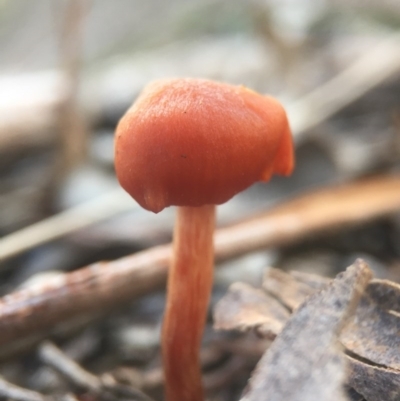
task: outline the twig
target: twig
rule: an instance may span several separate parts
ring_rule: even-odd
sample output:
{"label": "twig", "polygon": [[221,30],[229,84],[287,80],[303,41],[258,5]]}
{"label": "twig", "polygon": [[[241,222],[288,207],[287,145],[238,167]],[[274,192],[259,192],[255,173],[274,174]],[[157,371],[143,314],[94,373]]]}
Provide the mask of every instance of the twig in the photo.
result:
{"label": "twig", "polygon": [[155,401],[140,390],[128,385],[120,384],[109,374],[103,374],[102,377],[102,381],[103,389],[107,391],[111,396],[115,401],[118,401],[122,399],[126,399],[136,401]]}
{"label": "twig", "polygon": [[102,395],[106,392],[109,396],[108,399],[113,400],[118,400],[124,396],[129,399],[141,401],[153,401],[146,394],[130,386],[120,385],[108,375],[104,375],[101,379],[84,369],[65,354],[51,342],[46,341],[39,347],[39,356],[42,362],[50,366],[63,375],[70,382],[82,390],[88,391],[94,394]]}
{"label": "twig", "polygon": [[3,399],[8,399],[18,401],[50,401],[45,396],[37,392],[25,389],[15,385],[7,381],[0,377],[0,397]]}
{"label": "twig", "polygon": [[[0,299],[0,346],[15,340],[49,330],[61,322],[94,313],[105,312],[116,306],[159,288],[165,284],[167,269],[171,254],[171,245],[164,245],[139,252],[133,255],[109,262],[97,263],[73,272],[62,275],[54,280],[10,294]],[[400,209],[400,175],[389,177],[380,177],[342,186],[321,190],[312,194],[303,196],[250,220],[217,231],[215,238],[215,251],[218,260],[227,259],[262,248],[288,244],[315,232],[356,224],[395,212]]]}
{"label": "twig", "polygon": [[84,160],[87,152],[87,140],[88,134],[82,117],[77,104],[81,70],[84,23],[88,7],[88,1],[78,0],[68,0],[66,8],[63,12],[60,36],[60,47],[61,51],[60,55],[62,68],[69,82],[68,91],[68,95],[63,103],[59,121],[61,138],[60,139],[60,154],[58,160],[58,169],[55,170],[57,183],[57,176],[63,176],[72,168]]}
{"label": "twig", "polygon": [[138,207],[137,204],[123,191],[118,189],[105,195],[72,208],[27,227],[9,235],[0,240],[0,262],[5,259],[33,248],[39,245],[56,239],[71,232],[88,226],[101,220]]}
{"label": "twig", "polygon": [[[374,87],[383,82],[400,70],[400,44],[399,34],[390,37],[364,55],[351,66],[329,81],[288,107],[289,119],[297,142],[303,139],[304,132],[327,119],[344,107],[359,98]],[[62,213],[59,219],[55,216],[14,233],[0,240],[0,261],[72,232],[75,230],[103,220],[129,209],[129,207],[119,209],[118,204],[121,195],[116,192],[111,193],[102,200],[98,199]],[[93,211],[97,216],[87,220],[82,219],[81,206],[84,210]],[[109,204],[114,204],[116,209],[108,208]],[[0,114],[2,114],[1,107],[1,96],[0,99]],[[0,82],[0,97],[1,95],[1,80]]]}
{"label": "twig", "polygon": [[361,97],[369,91],[400,71],[400,34],[394,34],[367,52],[357,60],[349,67],[330,80],[296,102],[287,107],[289,117],[294,133],[295,140],[303,139],[300,135],[336,114],[337,112]]}
{"label": "twig", "polygon": [[286,245],[306,236],[327,230],[337,229],[371,220],[381,216],[390,214],[400,209],[400,174],[391,176],[381,176],[343,185],[328,187],[296,198],[252,219],[222,230],[218,231],[215,240],[217,258],[224,259],[239,255],[265,247]]}
{"label": "twig", "polygon": [[67,378],[70,382],[79,388],[88,391],[99,392],[101,386],[101,382],[99,378],[85,370],[81,366],[71,359],[66,356],[63,352],[50,342],[44,342],[39,348],[38,352],[39,356],[43,363],[47,364]]}

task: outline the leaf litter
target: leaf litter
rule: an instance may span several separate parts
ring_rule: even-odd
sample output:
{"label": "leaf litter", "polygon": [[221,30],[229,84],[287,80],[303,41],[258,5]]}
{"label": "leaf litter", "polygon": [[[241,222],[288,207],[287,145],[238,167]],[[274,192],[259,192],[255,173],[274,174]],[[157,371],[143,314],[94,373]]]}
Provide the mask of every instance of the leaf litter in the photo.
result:
{"label": "leaf litter", "polygon": [[216,329],[245,331],[254,330],[260,335],[275,340],[262,357],[250,381],[242,401],[317,400],[321,401],[340,400],[393,401],[400,400],[400,286],[390,281],[373,279],[371,271],[365,262],[360,259],[333,280],[315,275],[298,272],[287,273],[277,269],[267,269],[261,290],[242,283],[233,284],[223,299],[217,304],[214,315]]}

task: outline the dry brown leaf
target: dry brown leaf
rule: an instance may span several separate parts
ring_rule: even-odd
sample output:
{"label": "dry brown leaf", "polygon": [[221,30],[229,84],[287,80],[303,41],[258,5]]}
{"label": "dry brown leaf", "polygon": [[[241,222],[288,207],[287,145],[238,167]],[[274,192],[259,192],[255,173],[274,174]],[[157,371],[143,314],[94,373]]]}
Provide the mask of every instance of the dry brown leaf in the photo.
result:
{"label": "dry brown leaf", "polygon": [[344,358],[338,347],[338,335],[347,318],[355,309],[361,295],[368,283],[372,275],[370,270],[364,262],[358,260],[323,290],[310,296],[295,312],[271,346],[264,355],[250,381],[249,388],[242,401],[315,401],[335,401],[348,399],[344,392],[343,385],[345,378],[345,363]]}
{"label": "dry brown leaf", "polygon": [[[376,364],[400,370],[400,285],[386,280],[372,280],[368,286],[357,308],[354,319],[350,320],[342,332],[340,337],[343,344],[349,351]],[[299,306],[307,297],[317,289],[322,288],[328,283],[329,279],[313,275],[296,272],[286,273],[277,269],[269,269],[265,276],[263,287],[281,302],[292,310]]]}
{"label": "dry brown leaf", "polygon": [[216,306],[214,313],[215,329],[220,330],[230,330],[234,329],[242,331],[246,331],[250,329],[255,329],[261,334],[272,339],[280,332],[290,315],[289,311],[276,300],[262,290],[256,289],[245,283],[234,283],[229,289],[227,294],[224,297]]}
{"label": "dry brown leaf", "polygon": [[[400,286],[389,281],[376,279],[370,281],[356,309],[354,317],[348,320],[339,338],[348,351],[351,368],[348,377],[348,384],[354,388],[369,401],[383,401],[400,400],[398,387],[400,372]],[[318,276],[296,272],[287,273],[274,269],[268,269],[263,285],[267,292],[279,300],[282,304],[291,309],[296,309],[311,294],[317,290],[326,286],[330,280]],[[260,305],[256,305],[259,312],[267,309]],[[235,328],[235,320],[230,322],[231,328]],[[241,306],[239,302],[236,306],[239,310]],[[259,316],[259,320],[264,319]]]}
{"label": "dry brown leaf", "polygon": [[291,270],[290,275],[295,278],[297,282],[304,284],[313,289],[316,291],[322,289],[331,282],[330,278],[310,273],[303,272],[299,271],[292,271]]}
{"label": "dry brown leaf", "polygon": [[314,293],[315,289],[311,288],[309,285],[301,283],[294,277],[278,269],[271,268],[266,271],[263,282],[263,287],[267,292],[275,297],[290,310],[294,310],[304,301],[306,297]]}

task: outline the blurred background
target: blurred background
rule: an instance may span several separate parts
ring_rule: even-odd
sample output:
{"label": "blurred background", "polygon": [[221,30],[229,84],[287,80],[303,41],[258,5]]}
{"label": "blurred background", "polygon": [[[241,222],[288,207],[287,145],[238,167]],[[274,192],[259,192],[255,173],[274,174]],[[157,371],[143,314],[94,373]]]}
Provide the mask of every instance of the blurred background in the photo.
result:
{"label": "blurred background", "polygon": [[[113,0],[0,0],[0,237],[0,294],[4,295],[33,281],[43,282],[54,275],[72,271],[95,261],[115,259],[171,240],[174,211],[172,207],[156,216],[141,209],[120,190],[113,169],[113,133],[118,120],[148,82],[161,77],[203,77],[247,86],[260,92],[274,95],[287,107],[296,145],[297,167],[291,178],[275,178],[268,184],[257,184],[219,208],[218,226],[227,226],[303,194],[332,185],[357,182],[365,177],[397,177],[400,157],[400,3],[396,0],[191,0]],[[266,248],[229,262],[217,272],[215,298],[219,298],[233,281],[240,280],[259,285],[264,268],[271,265],[331,276],[342,270],[358,257],[366,258],[378,277],[400,280],[400,216],[393,213],[382,218],[374,218],[344,229],[326,230],[321,234],[298,238],[289,245],[274,249]],[[61,343],[88,344],[74,356],[100,371],[129,365],[129,381],[140,370],[158,364],[158,331],[163,308],[163,293],[151,294],[107,318],[79,326],[55,338]],[[33,363],[30,350],[24,360],[4,363],[1,374],[25,386],[48,393],[61,384],[59,380]],[[230,399],[237,389],[226,391],[214,385],[214,400]]]}

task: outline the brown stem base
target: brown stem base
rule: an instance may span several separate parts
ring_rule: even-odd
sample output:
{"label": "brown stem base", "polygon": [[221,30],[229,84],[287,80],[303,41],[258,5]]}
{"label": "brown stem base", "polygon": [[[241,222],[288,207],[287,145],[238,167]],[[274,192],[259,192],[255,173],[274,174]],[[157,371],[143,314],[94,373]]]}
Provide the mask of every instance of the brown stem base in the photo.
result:
{"label": "brown stem base", "polygon": [[163,360],[165,376],[166,401],[204,401],[199,353],[212,286],[214,257],[213,240],[215,221],[215,206],[208,205],[200,207],[178,207],[177,218],[174,234],[174,254],[169,273],[168,281],[167,302],[163,328],[162,343]]}

